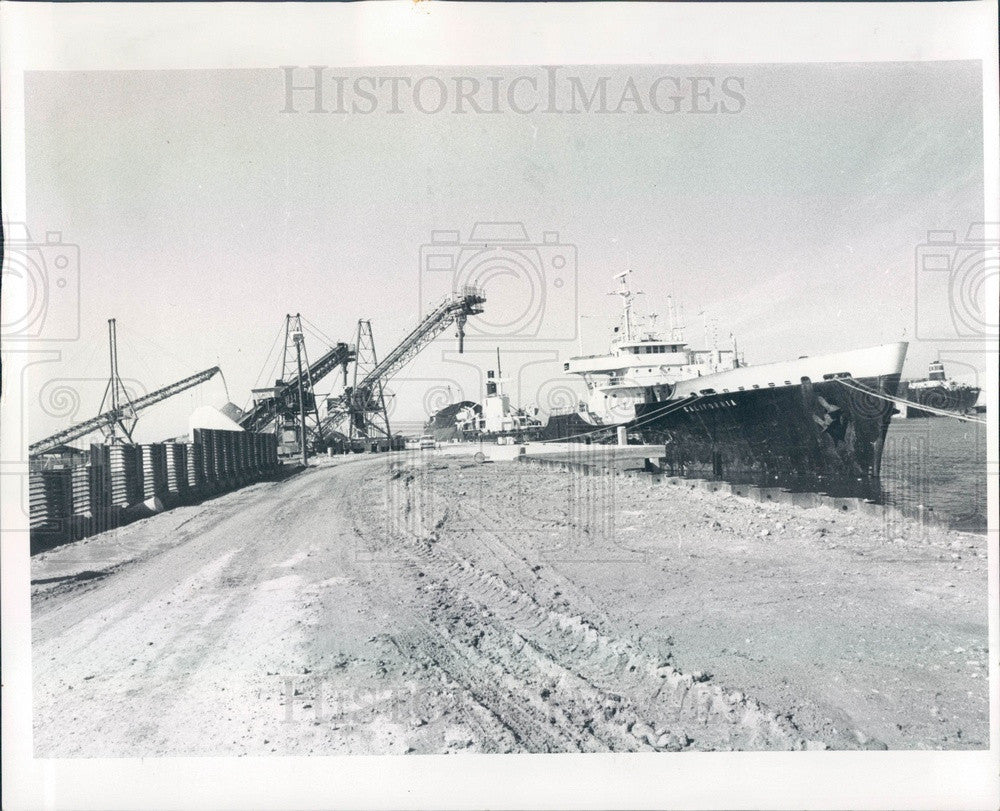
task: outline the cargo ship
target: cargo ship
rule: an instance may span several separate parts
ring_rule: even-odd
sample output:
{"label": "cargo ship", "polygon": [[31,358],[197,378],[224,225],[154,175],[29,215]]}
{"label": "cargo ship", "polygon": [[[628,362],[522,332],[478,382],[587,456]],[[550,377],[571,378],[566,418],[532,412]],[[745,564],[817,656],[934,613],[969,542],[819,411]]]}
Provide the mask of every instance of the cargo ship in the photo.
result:
{"label": "cargo ship", "polygon": [[908,344],[900,342],[755,366],[746,364],[733,343],[732,348],[693,349],[685,342],[682,329],[671,328],[666,335],[643,329],[633,311],[633,294],[627,272],[616,276],[623,308],[620,327],[608,354],[572,357],[564,365],[564,372],[584,378],[589,398],[570,413],[552,414],[544,432],[544,438],[583,441],[609,441],[619,426],[624,426],[631,441],[663,445],[666,462],[677,473],[704,473],[729,478],[796,481],[807,488],[819,478],[823,489],[835,491],[834,482],[870,482],[878,479],[885,438],[895,407],[891,399],[896,396]]}
{"label": "cargo ship", "polygon": [[465,401],[447,406],[434,414],[425,426],[425,434],[432,436],[438,441],[453,441],[524,442],[540,438],[543,428],[542,422],[522,409],[512,405],[509,396],[502,391],[503,380],[500,376],[500,358],[498,349],[497,358],[497,370],[487,370],[486,396],[482,404]]}
{"label": "cargo ship", "polygon": [[[980,393],[980,388],[958,383],[952,379],[947,378],[943,364],[939,359],[930,363],[928,378],[913,380],[903,380],[900,386],[900,397],[910,402],[900,406],[900,416],[907,418],[921,418],[943,416],[940,412],[966,414],[975,412]],[[927,406],[933,410],[920,409],[920,405]]]}
{"label": "cargo ship", "polygon": [[460,439],[458,428],[459,414],[464,421],[466,414],[470,411],[481,410],[481,406],[470,400],[465,400],[450,404],[434,413],[427,421],[423,429],[424,435],[432,436],[437,442],[451,442]]}

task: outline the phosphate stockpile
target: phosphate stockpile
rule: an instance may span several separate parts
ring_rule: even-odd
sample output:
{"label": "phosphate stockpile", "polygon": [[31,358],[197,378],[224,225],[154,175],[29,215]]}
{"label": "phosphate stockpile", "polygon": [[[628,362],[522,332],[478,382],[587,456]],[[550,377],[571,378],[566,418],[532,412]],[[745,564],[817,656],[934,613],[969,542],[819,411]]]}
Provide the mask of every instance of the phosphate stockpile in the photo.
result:
{"label": "phosphate stockpile", "polygon": [[277,436],[271,434],[202,429],[194,429],[192,443],[118,444],[114,445],[92,444],[79,464],[52,469],[36,468],[29,472],[31,547],[32,553],[113,528],[158,511],[238,488],[274,475],[282,466],[277,453]]}

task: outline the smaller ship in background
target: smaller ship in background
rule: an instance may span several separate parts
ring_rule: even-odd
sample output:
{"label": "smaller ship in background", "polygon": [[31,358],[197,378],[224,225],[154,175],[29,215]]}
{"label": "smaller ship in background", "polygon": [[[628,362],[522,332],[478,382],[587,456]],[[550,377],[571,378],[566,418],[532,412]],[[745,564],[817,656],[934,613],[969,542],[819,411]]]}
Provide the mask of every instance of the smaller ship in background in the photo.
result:
{"label": "smaller ship in background", "polygon": [[458,414],[464,414],[470,410],[482,409],[480,405],[470,400],[464,400],[447,405],[436,412],[426,422],[423,429],[425,435],[430,435],[438,442],[451,442],[459,439],[458,424]]}
{"label": "smaller ship in background", "polygon": [[899,405],[900,417],[909,418],[920,418],[942,416],[934,411],[920,409],[921,404],[936,410],[964,414],[975,412],[980,393],[980,388],[959,383],[947,377],[942,361],[938,359],[930,363],[928,378],[902,381],[900,385],[899,397],[915,405]]}
{"label": "smaller ship in background", "polygon": [[449,405],[435,413],[425,426],[425,434],[432,436],[438,441],[473,441],[522,442],[537,439],[544,428],[541,421],[511,404],[509,396],[502,391],[503,381],[500,374],[500,354],[497,350],[497,371],[487,370],[486,396],[482,404],[466,401]]}

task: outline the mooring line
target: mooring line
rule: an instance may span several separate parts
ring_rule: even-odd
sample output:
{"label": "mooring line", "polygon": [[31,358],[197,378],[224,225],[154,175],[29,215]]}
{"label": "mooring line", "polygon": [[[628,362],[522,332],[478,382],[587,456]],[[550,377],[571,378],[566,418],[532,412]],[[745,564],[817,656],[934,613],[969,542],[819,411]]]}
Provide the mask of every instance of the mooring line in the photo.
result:
{"label": "mooring line", "polygon": [[662,417],[676,410],[681,407],[689,405],[703,398],[703,395],[692,394],[676,403],[670,404],[643,419],[633,423],[625,423],[603,426],[592,431],[566,437],[558,437],[542,440],[538,440],[538,444],[545,444],[553,442],[563,442],[604,432],[617,430],[618,427],[635,428]]}
{"label": "mooring line", "polygon": [[836,381],[850,389],[890,402],[904,405],[941,416],[948,417],[964,421],[985,425],[987,421],[960,414],[895,397],[870,389],[854,381],[850,381],[838,377]]}

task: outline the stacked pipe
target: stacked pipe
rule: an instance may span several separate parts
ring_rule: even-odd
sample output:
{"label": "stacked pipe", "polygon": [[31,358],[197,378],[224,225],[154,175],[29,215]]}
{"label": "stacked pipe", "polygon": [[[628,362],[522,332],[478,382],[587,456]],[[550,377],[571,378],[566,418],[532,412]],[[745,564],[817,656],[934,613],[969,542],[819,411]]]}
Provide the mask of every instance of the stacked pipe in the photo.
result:
{"label": "stacked pipe", "polygon": [[216,432],[202,429],[194,429],[193,434],[194,446],[201,449],[201,472],[200,476],[202,485],[209,492],[213,491],[218,480],[216,461],[215,436]]}
{"label": "stacked pipe", "polygon": [[162,500],[167,493],[167,478],[166,449],[163,444],[146,444],[140,446],[141,450],[143,465],[144,498]]}
{"label": "stacked pipe", "polygon": [[68,540],[70,532],[67,516],[72,507],[71,482],[71,470],[41,470],[30,474],[29,483],[30,528],[33,541],[37,538],[43,543],[53,545]]}
{"label": "stacked pipe", "polygon": [[29,475],[29,495],[31,546],[33,552],[103,531],[159,509],[196,501],[208,495],[233,489],[275,474],[281,468],[275,435],[203,429],[195,429],[192,444],[156,443],[139,446],[121,445],[92,445],[88,454],[77,458],[71,466],[52,469],[33,467]]}
{"label": "stacked pipe", "polygon": [[142,500],[144,493],[144,481],[141,451],[140,446],[114,445],[108,449],[110,461],[112,505],[123,508]]}
{"label": "stacked pipe", "polygon": [[188,445],[179,443],[165,444],[166,460],[166,479],[168,496],[172,502],[182,502],[188,494]]}
{"label": "stacked pipe", "polygon": [[186,444],[187,470],[188,491],[199,492],[203,492],[205,481],[205,476],[203,446],[196,443]]}

